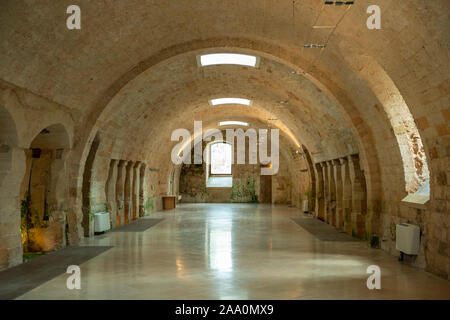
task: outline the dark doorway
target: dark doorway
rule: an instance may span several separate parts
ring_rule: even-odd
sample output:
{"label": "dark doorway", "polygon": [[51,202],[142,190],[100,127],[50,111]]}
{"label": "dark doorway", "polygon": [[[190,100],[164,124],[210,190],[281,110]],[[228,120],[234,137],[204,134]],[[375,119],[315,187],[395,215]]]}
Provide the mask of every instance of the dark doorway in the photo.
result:
{"label": "dark doorway", "polygon": [[270,175],[261,175],[260,178],[260,203],[266,203],[271,204],[272,202],[272,176]]}

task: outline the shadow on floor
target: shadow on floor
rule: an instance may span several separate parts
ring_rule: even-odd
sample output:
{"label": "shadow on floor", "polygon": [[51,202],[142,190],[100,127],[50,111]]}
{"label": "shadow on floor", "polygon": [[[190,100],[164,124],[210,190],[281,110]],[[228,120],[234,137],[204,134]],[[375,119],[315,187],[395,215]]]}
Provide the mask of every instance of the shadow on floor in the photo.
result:
{"label": "shadow on floor", "polygon": [[334,227],[316,219],[310,218],[291,218],[295,223],[307,231],[319,240],[324,241],[346,242],[351,241],[361,241],[345,233],[340,232]]}
{"label": "shadow on floor", "polygon": [[140,219],[128,224],[119,227],[111,230],[111,232],[143,232],[159,223],[165,219],[163,218],[155,218],[151,219]]}
{"label": "shadow on floor", "polygon": [[78,247],[68,247],[55,252],[38,257],[20,265],[0,272],[0,300],[9,300],[14,299],[56,277],[67,272],[67,266],[74,265],[79,265],[91,259],[112,248],[112,246],[80,246]]}

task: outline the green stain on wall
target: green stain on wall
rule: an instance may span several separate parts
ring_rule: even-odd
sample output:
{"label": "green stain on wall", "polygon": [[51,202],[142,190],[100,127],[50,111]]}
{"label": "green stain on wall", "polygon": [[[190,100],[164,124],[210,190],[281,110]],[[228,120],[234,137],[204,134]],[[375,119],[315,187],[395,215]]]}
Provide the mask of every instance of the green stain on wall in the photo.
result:
{"label": "green stain on wall", "polygon": [[255,190],[255,179],[246,180],[248,179],[234,179],[232,189],[231,195],[230,199],[234,202],[247,202],[258,203],[258,197]]}
{"label": "green stain on wall", "polygon": [[146,213],[154,211],[154,199],[152,198],[148,198],[145,203],[144,206],[145,211]]}

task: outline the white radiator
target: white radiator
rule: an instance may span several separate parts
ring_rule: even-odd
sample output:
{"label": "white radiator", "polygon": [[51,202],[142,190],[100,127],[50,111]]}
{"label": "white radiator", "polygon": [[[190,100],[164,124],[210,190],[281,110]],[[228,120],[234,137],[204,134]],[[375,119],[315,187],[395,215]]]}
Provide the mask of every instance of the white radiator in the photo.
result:
{"label": "white radiator", "polygon": [[94,231],[97,232],[103,232],[109,230],[110,230],[110,216],[109,212],[100,212],[94,214],[94,226],[95,224]]}
{"label": "white radiator", "polygon": [[307,200],[303,200],[302,203],[303,212],[309,212],[309,201]]}
{"label": "white radiator", "polygon": [[420,243],[420,227],[415,225],[405,223],[401,223],[396,225],[396,249],[404,253],[411,255],[416,255],[419,253]]}

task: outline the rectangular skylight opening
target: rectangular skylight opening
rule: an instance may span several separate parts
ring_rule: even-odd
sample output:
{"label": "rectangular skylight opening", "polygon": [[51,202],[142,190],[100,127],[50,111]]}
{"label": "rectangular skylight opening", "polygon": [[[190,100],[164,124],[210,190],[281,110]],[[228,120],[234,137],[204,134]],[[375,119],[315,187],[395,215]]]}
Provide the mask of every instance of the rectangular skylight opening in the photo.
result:
{"label": "rectangular skylight opening", "polygon": [[217,98],[219,99],[214,99],[210,100],[210,104],[214,106],[218,105],[227,104],[238,104],[243,105],[250,106],[251,102],[249,99],[237,98]]}
{"label": "rectangular skylight opening", "polygon": [[255,56],[242,54],[228,53],[216,53],[214,54],[209,54],[201,55],[197,57],[199,65],[202,66],[221,65],[225,64],[226,65],[239,65],[252,67],[257,68],[259,65],[260,58]]}
{"label": "rectangular skylight opening", "polygon": [[219,122],[219,126],[226,126],[233,125],[246,126],[250,125],[248,123],[239,121],[221,121],[223,122]]}

